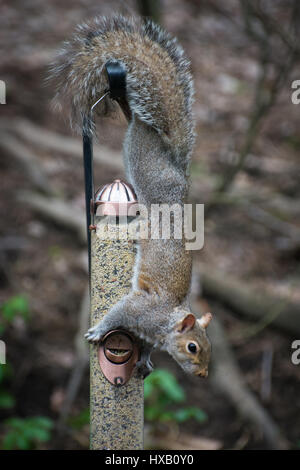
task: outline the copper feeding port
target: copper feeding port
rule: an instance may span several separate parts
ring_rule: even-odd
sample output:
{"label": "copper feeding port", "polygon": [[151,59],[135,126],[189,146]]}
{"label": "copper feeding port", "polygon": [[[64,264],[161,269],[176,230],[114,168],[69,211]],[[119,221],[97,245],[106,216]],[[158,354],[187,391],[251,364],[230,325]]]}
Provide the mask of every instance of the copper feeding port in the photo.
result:
{"label": "copper feeding port", "polygon": [[120,364],[125,362],[129,360],[132,355],[133,351],[133,346],[131,341],[128,337],[123,334],[115,334],[108,337],[105,343],[104,351],[105,355],[111,362]]}
{"label": "copper feeding port", "polygon": [[137,216],[138,208],[137,198],[133,188],[130,184],[125,182],[120,179],[116,179],[110,184],[105,185],[96,192],[95,197],[95,201],[93,201],[91,209],[94,214],[102,216],[106,215],[125,216]]}
{"label": "copper feeding port", "polygon": [[113,330],[108,332],[99,346],[98,357],[101,370],[108,381],[114,385],[119,386],[124,385],[129,380],[132,375],[139,356],[138,347],[134,340],[127,331],[119,330]]}

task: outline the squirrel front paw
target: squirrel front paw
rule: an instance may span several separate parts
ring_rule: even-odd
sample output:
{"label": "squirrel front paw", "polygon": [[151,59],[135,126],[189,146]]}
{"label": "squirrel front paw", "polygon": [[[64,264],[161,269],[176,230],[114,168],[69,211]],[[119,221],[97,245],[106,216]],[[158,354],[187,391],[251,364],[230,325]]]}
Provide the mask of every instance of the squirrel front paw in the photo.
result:
{"label": "squirrel front paw", "polygon": [[96,325],[88,330],[88,332],[84,335],[85,337],[90,343],[99,342],[101,338],[103,335],[102,329],[101,329],[100,325]]}

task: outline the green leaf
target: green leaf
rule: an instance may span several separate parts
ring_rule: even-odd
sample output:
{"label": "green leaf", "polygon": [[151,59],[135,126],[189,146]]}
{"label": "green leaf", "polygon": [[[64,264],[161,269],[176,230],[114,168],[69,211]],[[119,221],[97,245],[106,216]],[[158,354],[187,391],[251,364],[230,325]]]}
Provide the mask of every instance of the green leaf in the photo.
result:
{"label": "green leaf", "polygon": [[183,408],[176,411],[175,411],[174,415],[174,419],[178,422],[180,423],[192,418],[196,419],[199,422],[203,422],[207,420],[207,416],[205,412],[198,408],[194,407],[189,407],[187,408]]}
{"label": "green leaf", "polygon": [[27,438],[23,435],[19,435],[17,436],[16,437],[16,448],[22,450],[28,450],[31,448],[31,444],[30,440],[26,439]]}
{"label": "green leaf", "polygon": [[164,412],[160,414],[159,419],[160,422],[174,421],[174,413],[171,411],[167,411],[169,412]]}
{"label": "green leaf", "polygon": [[161,369],[157,369],[157,370],[153,372],[149,375],[145,381],[147,387],[146,392],[148,395],[154,391],[152,390],[159,388],[171,402],[180,402],[184,401],[185,397],[184,391],[177,381],[173,374],[172,374],[167,371]]}
{"label": "green leaf", "polygon": [[189,409],[185,408],[186,409],[181,409],[177,410],[174,414],[174,419],[178,422],[183,422],[189,419],[190,418],[190,414]]}
{"label": "green leaf", "polygon": [[36,416],[38,417],[35,417],[28,419],[28,424],[29,422],[30,426],[44,428],[42,429],[47,429],[49,430],[53,428],[53,421],[50,419],[46,417],[40,416]]}
{"label": "green leaf", "polygon": [[4,380],[5,376],[5,370],[4,366],[6,365],[1,364],[0,367],[0,385],[3,380]]}
{"label": "green leaf", "polygon": [[30,440],[35,440],[39,442],[47,442],[50,438],[50,432],[47,430],[40,428],[36,427],[38,428],[32,428],[27,430],[29,434],[25,434],[29,439]]}
{"label": "green leaf", "polygon": [[47,442],[51,437],[50,431],[53,427],[53,423],[51,419],[41,416],[23,419],[15,417],[7,419],[4,424],[5,424],[8,430],[6,435],[3,440],[2,447],[5,449],[20,449],[25,450],[34,448],[38,442]]}
{"label": "green leaf", "polygon": [[145,379],[144,384],[144,396],[145,400],[149,398],[152,395],[154,387],[153,388],[153,383],[149,380],[147,379],[149,378],[151,374]]}
{"label": "green leaf", "polygon": [[201,423],[208,419],[205,412],[199,408],[195,407],[187,407],[173,410],[169,410],[170,405],[172,405],[174,409],[174,404],[185,402],[185,394],[183,389],[178,383],[175,376],[166,370],[158,369],[148,376],[144,382],[145,410],[145,419],[149,421],[157,421],[161,422],[170,421],[174,421],[180,423],[188,420],[189,419],[194,419]]}
{"label": "green leaf", "polygon": [[5,363],[7,364],[1,364],[0,367],[0,384],[4,381],[12,376],[13,369],[10,363]]}
{"label": "green leaf", "polygon": [[4,422],[5,425],[11,428],[13,428],[17,430],[21,430],[23,428],[24,424],[24,420],[21,420],[23,419],[13,417],[6,420]]}
{"label": "green leaf", "polygon": [[196,408],[194,412],[194,414],[193,418],[197,420],[199,422],[203,422],[207,421],[208,417],[206,413],[202,410],[198,408]]}
{"label": "green leaf", "polygon": [[1,309],[3,318],[7,321],[10,322],[15,318],[15,316],[19,315],[26,319],[28,318],[29,311],[29,307],[27,299],[23,296],[21,295],[17,295],[13,297],[12,297],[5,302],[3,304]]}
{"label": "green leaf", "polygon": [[5,435],[2,444],[2,448],[5,450],[12,450],[16,448],[16,435],[13,433],[9,433]]}
{"label": "green leaf", "polygon": [[167,397],[171,400],[175,402],[180,402],[184,401],[185,397],[185,395],[184,391],[180,385],[178,383],[175,377],[169,373],[166,373],[164,370],[164,374],[161,380],[160,385],[161,389],[165,392]]}
{"label": "green leaf", "polygon": [[75,429],[80,429],[86,425],[89,424],[90,420],[90,411],[89,407],[80,412],[77,416],[71,417],[68,422],[71,427]]}
{"label": "green leaf", "polygon": [[144,413],[145,415],[145,419],[149,421],[156,421],[159,419],[160,413],[160,409],[154,406],[152,407],[145,407]]}
{"label": "green leaf", "polygon": [[0,389],[0,408],[4,409],[8,409],[14,407],[15,403],[15,400],[13,396],[9,393],[5,391],[1,391]]}

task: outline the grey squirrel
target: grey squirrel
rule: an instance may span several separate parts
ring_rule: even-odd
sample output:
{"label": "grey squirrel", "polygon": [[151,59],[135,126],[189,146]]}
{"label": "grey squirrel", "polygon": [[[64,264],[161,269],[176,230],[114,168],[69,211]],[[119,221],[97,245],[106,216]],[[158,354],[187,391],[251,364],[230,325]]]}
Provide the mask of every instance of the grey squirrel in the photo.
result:
{"label": "grey squirrel", "polygon": [[[91,108],[97,99],[104,95],[108,87],[108,80],[104,69],[107,62],[119,62],[126,70],[126,102],[120,103],[129,121],[123,149],[127,178],[134,188],[139,202],[149,207],[153,204],[183,204],[187,201],[189,161],[194,142],[194,128],[191,109],[193,97],[193,86],[189,68],[189,62],[177,41],[150,20],[145,23],[118,15],[111,18],[101,17],[79,27],[71,40],[64,45],[52,72],[57,81],[57,98],[70,96],[73,110],[72,121],[82,126],[84,116],[89,114]],[[211,347],[206,332],[206,328],[211,319],[211,313],[206,313],[198,320],[190,310],[188,295],[190,287],[192,262],[190,252],[186,250],[184,237],[180,240],[172,238],[165,240],[140,239],[131,292],[112,307],[101,322],[89,330],[85,336],[91,342],[98,342],[110,330],[123,327],[142,341],[143,347],[138,366],[140,373],[144,376],[152,370],[150,355],[154,347],[167,351],[187,373],[203,377],[207,376]],[[94,108],[99,115],[109,115],[116,105],[108,95]]]}

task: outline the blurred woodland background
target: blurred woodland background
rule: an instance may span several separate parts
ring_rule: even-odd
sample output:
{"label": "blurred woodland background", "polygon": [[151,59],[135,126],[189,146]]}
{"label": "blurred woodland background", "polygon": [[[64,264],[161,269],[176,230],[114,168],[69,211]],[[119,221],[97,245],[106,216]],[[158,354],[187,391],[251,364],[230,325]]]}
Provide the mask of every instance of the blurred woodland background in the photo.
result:
{"label": "blurred woodland background", "polygon": [[[166,354],[156,353],[152,357],[156,370],[146,382],[146,447],[159,449],[229,449],[300,448],[300,367],[291,362],[292,342],[300,338],[300,164],[300,105],[291,104],[292,82],[300,78],[300,2],[296,0],[152,0],[48,0],[1,0],[0,15],[1,78],[6,84],[6,104],[1,104],[0,127],[1,172],[0,279],[1,283],[0,336],[7,345],[7,365],[0,365],[0,448],[88,449],[89,387],[87,347],[83,339],[87,321],[87,260],[81,139],[71,134],[68,125],[69,108],[59,115],[50,107],[54,91],[45,85],[48,67],[63,40],[68,38],[77,24],[94,15],[108,15],[114,12],[151,16],[179,39],[191,60],[196,92],[194,108],[198,136],[193,156],[191,200],[205,204],[205,247],[194,255],[193,303],[196,311],[212,311],[215,318],[208,330],[213,344],[213,356],[209,379],[202,381],[187,377]],[[97,126],[99,139],[95,147],[95,183],[99,186],[123,175],[121,149],[126,123],[120,112],[120,119],[99,120]]]}

